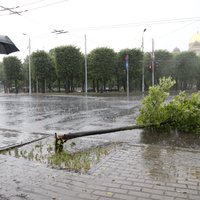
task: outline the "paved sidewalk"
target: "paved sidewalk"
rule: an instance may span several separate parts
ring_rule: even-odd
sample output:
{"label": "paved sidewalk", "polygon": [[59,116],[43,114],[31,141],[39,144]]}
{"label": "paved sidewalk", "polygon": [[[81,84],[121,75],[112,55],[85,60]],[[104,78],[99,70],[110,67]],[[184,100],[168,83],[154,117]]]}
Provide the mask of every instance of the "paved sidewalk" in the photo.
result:
{"label": "paved sidewalk", "polygon": [[44,165],[21,159],[0,155],[0,200],[73,200],[77,199],[106,200],[112,199],[137,200],[153,199],[172,200],[179,200],[183,199],[200,200],[200,151],[192,151],[188,149],[163,148],[158,146],[150,145],[134,145],[130,143],[124,145],[119,149],[109,155],[86,174],[80,174],[67,172],[63,170],[59,170],[48,168]]}

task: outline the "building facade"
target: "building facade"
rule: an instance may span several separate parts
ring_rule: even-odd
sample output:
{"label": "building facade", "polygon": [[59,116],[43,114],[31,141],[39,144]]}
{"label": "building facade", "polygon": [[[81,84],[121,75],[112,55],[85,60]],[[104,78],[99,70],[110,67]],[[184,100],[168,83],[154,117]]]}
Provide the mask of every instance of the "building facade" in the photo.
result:
{"label": "building facade", "polygon": [[191,37],[189,41],[189,51],[191,51],[195,52],[197,56],[200,56],[200,34],[198,33],[197,33]]}

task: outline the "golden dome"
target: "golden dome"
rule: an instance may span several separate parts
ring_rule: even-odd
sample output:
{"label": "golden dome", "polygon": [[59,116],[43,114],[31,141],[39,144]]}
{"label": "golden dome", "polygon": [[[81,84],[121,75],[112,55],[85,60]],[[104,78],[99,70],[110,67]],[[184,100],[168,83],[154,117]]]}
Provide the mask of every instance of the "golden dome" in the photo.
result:
{"label": "golden dome", "polygon": [[200,34],[198,33],[197,33],[191,37],[189,41],[189,44],[193,43],[198,42],[200,43]]}

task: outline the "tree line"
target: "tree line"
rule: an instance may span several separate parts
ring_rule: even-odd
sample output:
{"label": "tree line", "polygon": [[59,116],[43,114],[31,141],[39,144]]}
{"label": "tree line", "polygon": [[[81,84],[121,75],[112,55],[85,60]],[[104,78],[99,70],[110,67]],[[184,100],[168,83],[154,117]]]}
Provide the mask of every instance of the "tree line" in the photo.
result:
{"label": "tree line", "polygon": [[[139,49],[124,49],[116,53],[113,49],[105,47],[101,47],[93,50],[87,55],[87,64],[88,90],[93,92],[116,91],[126,91],[126,77],[125,56],[128,55],[129,59],[129,87],[130,92],[141,91],[142,85],[142,70],[144,66],[144,77],[145,90],[147,90],[152,83],[152,63],[153,61],[154,69],[155,84],[159,83],[159,78],[166,76],[171,76],[176,82],[174,90],[200,90],[200,58],[195,53],[187,51],[176,53],[172,53],[165,50],[159,50],[155,51],[155,59],[152,61],[152,54],[148,52],[144,53]],[[80,49],[74,46],[71,45],[67,46],[60,46],[52,49],[48,52],[41,50],[32,53],[30,58],[31,64],[31,69],[32,91],[44,93],[47,92],[59,92],[64,91],[67,93],[85,90],[85,55],[81,53]],[[28,92],[29,75],[29,58],[27,57],[23,62],[15,56],[3,57],[3,61],[0,65],[0,78],[1,82],[4,86],[5,92]]]}

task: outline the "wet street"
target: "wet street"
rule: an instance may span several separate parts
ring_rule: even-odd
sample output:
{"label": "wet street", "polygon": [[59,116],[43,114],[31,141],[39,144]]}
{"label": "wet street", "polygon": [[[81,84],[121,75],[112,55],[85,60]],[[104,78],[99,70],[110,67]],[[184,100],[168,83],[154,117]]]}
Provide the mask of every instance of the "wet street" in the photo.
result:
{"label": "wet street", "polygon": [[138,113],[139,97],[131,98],[127,101],[126,97],[114,97],[110,98],[96,97],[63,96],[53,96],[35,95],[31,96],[27,95],[6,95],[2,94],[0,97],[0,148],[11,145],[35,139],[44,135],[45,134],[54,134],[56,131],[59,135],[64,133],[81,131],[96,130],[130,125],[134,124],[135,117]]}
{"label": "wet street", "polygon": [[[38,154],[42,149],[41,143],[32,144],[38,152],[34,155],[33,147],[30,146],[31,154],[27,152],[26,146],[13,153],[18,156],[11,156],[11,151],[6,155],[0,155],[0,200],[34,200],[38,199],[43,200],[86,200],[90,199],[101,200],[129,200],[154,200],[158,199],[173,200],[180,200],[185,199],[198,200],[200,196],[200,136],[193,134],[186,134],[175,132],[158,132],[135,129],[135,130],[124,131],[100,135],[77,138],[69,141],[65,144],[65,148],[70,152],[82,152],[86,149],[91,149],[97,146],[115,145],[113,149],[109,152],[85,173],[76,173],[72,171],[55,169],[37,161],[30,161],[34,157],[38,160]],[[135,119],[139,112],[140,102],[140,97],[132,97],[128,100],[124,97],[91,97],[69,96],[56,96],[0,95],[0,148],[2,149],[6,147],[34,140],[49,135],[51,136],[41,141],[54,142],[53,136],[55,132],[62,134],[69,132],[74,132],[107,129],[135,124]],[[29,159],[19,158],[20,152],[25,158],[28,153]]]}
{"label": "wet street", "polygon": [[[98,130],[121,127],[135,124],[135,120],[139,112],[139,108],[141,105],[141,97],[135,96],[128,99],[125,97],[97,97],[75,96],[64,96],[32,95],[8,95],[2,94],[0,97],[0,149],[17,144],[28,142],[48,135],[54,135],[55,132],[59,134],[65,134],[71,132],[89,131]],[[170,133],[162,132],[153,132],[138,130],[131,130],[122,132],[112,133],[105,135],[92,136],[83,138],[80,139],[88,142],[87,146],[93,137],[94,143],[100,144],[102,141],[117,142],[131,142],[135,144],[153,144],[165,146],[182,147],[187,147],[197,149],[200,147],[200,137],[195,134],[182,134],[174,132]]]}

